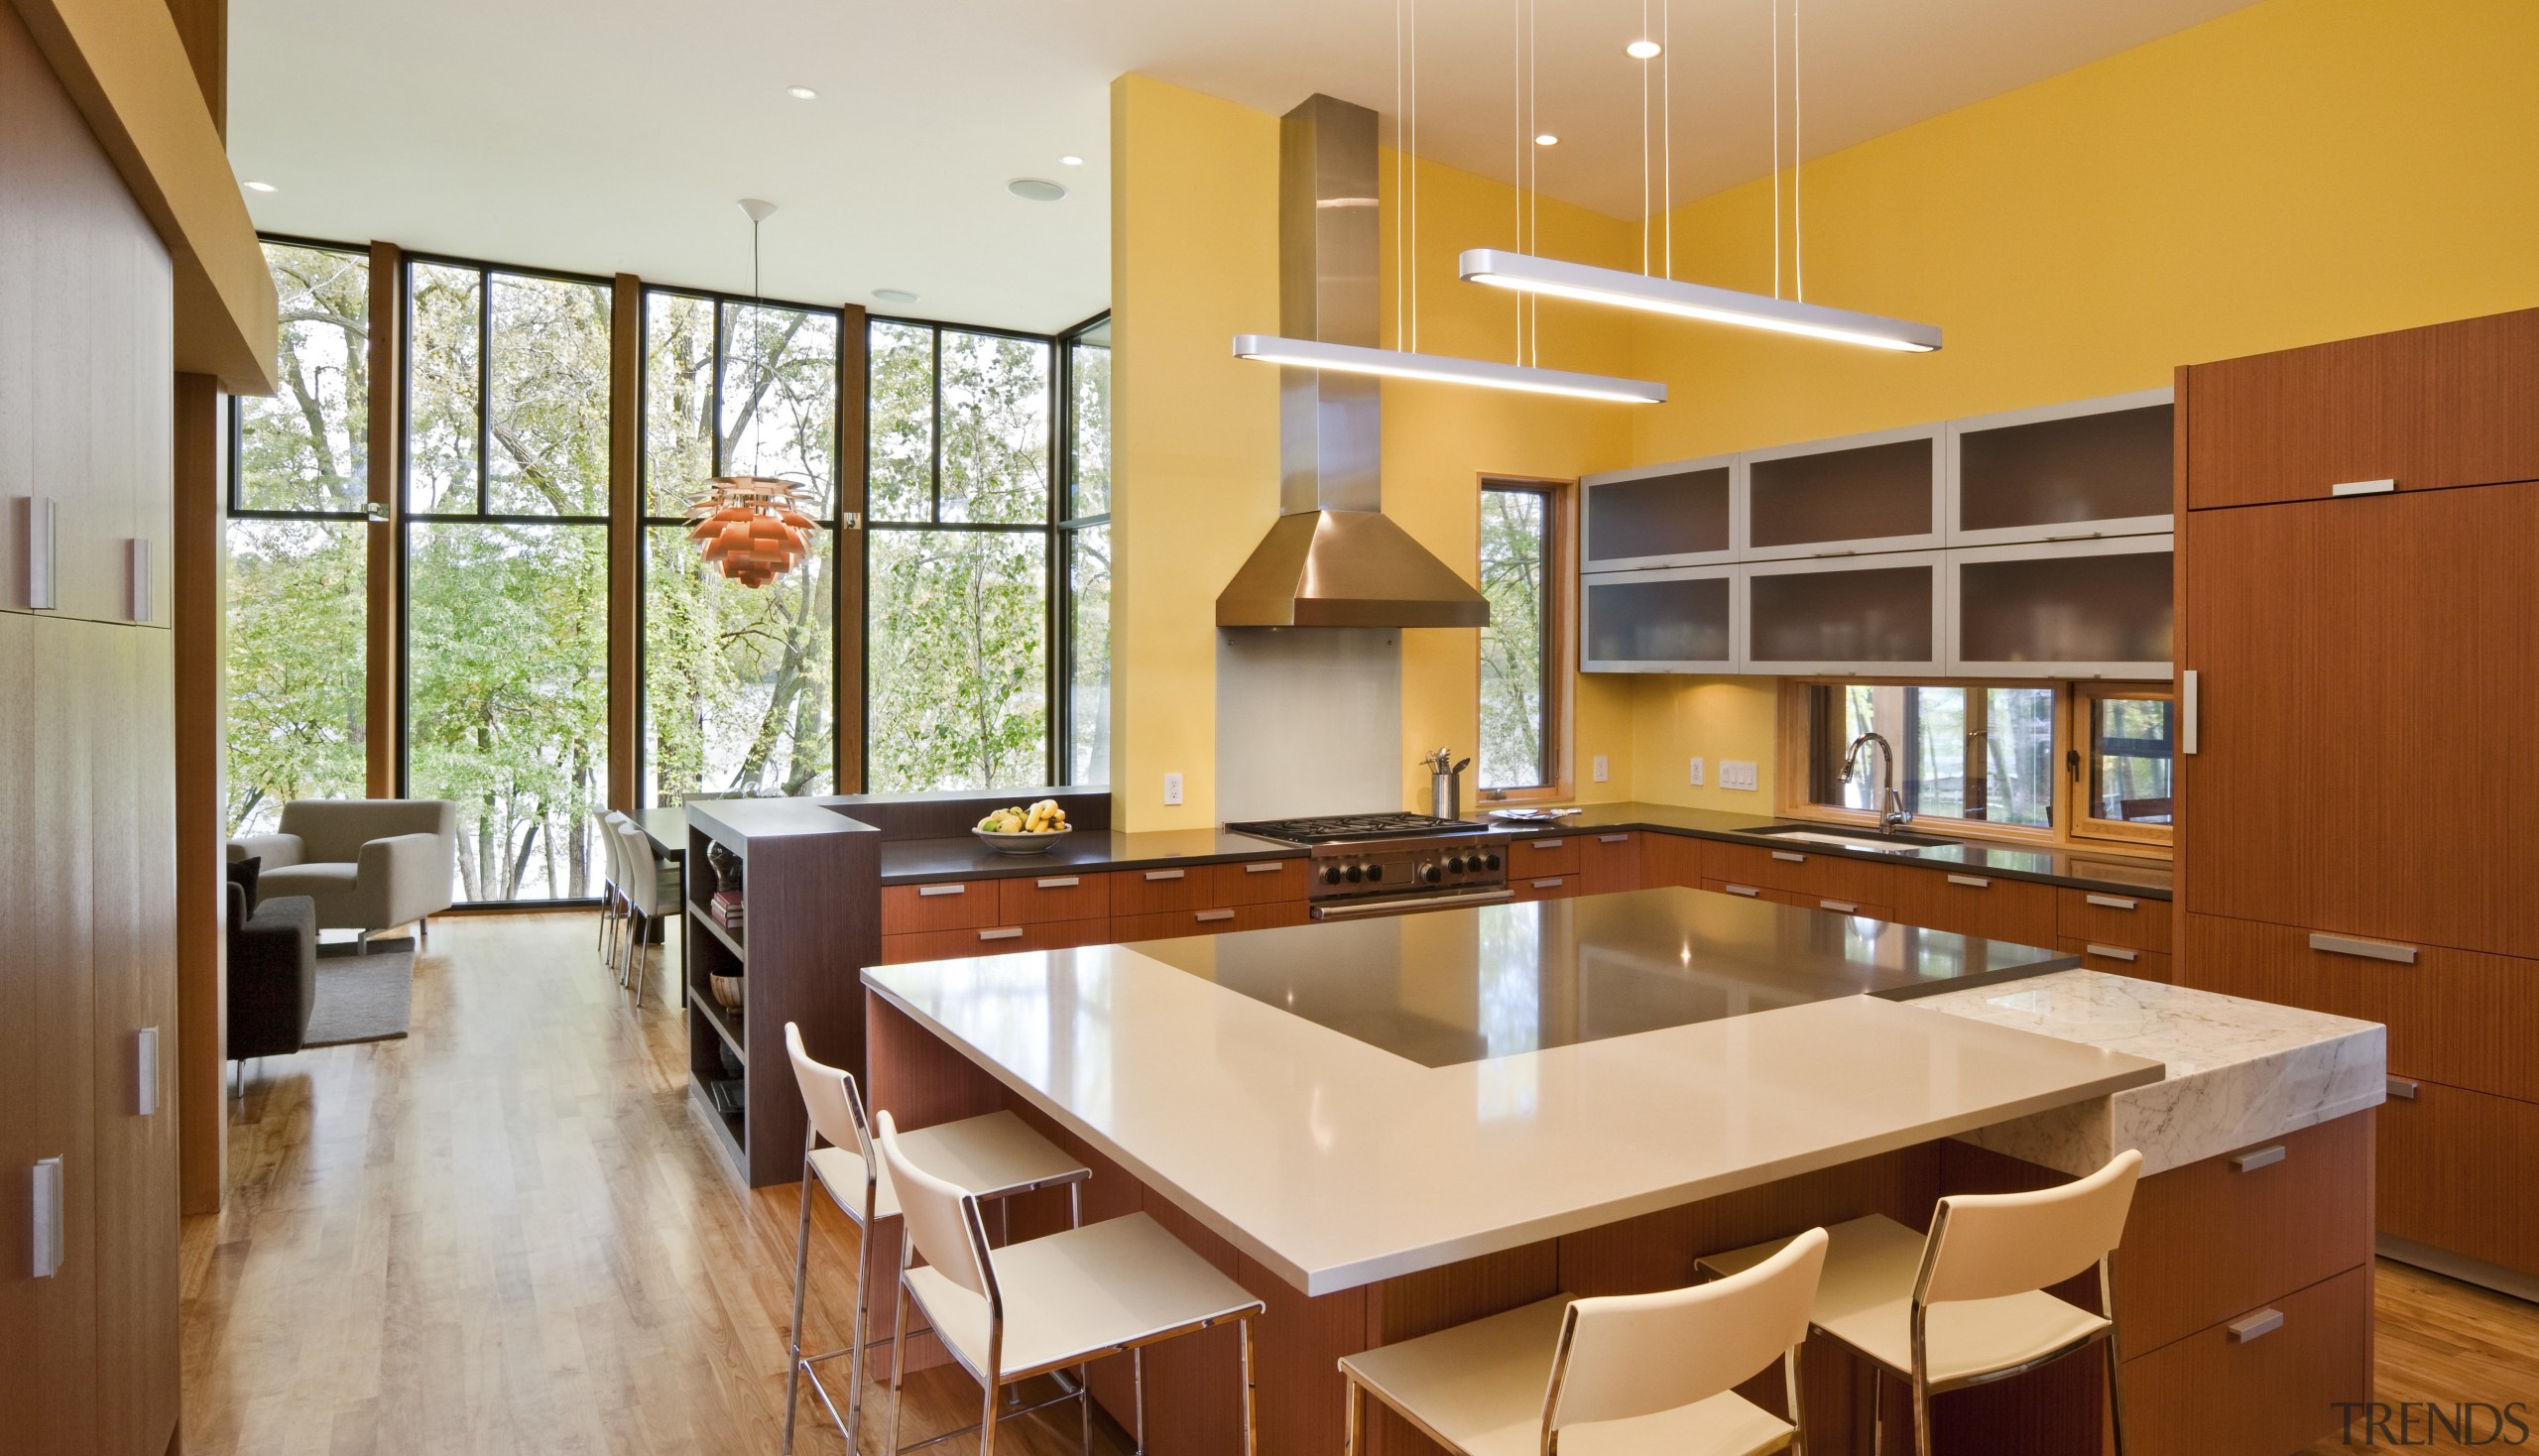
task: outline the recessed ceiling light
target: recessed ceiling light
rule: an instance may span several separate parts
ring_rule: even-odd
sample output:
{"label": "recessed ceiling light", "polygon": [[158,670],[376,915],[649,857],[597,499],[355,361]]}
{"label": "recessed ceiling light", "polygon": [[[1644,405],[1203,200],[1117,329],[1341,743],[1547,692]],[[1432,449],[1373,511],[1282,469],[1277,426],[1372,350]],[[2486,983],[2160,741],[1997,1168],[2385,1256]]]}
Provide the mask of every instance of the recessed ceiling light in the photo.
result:
{"label": "recessed ceiling light", "polygon": [[1658,57],[1662,50],[1658,42],[1643,39],[1631,42],[1626,49],[1626,54],[1632,59],[1645,61]]}
{"label": "recessed ceiling light", "polygon": [[1010,192],[1018,197],[1038,202],[1053,202],[1067,196],[1067,188],[1046,179],[1019,178],[1009,182],[1007,187]]}
{"label": "recessed ceiling light", "polygon": [[920,295],[911,291],[894,288],[883,288],[874,291],[873,297],[880,301],[895,303],[912,303],[918,301]]}
{"label": "recessed ceiling light", "polygon": [[1085,158],[1070,154],[1059,158],[1061,165],[1072,167],[1080,167],[1084,165]]}
{"label": "recessed ceiling light", "polygon": [[799,85],[794,85],[786,88],[786,95],[798,100],[807,101],[817,98],[817,91],[807,86]]}
{"label": "recessed ceiling light", "polygon": [[1558,144],[1559,139],[1556,135],[1546,132],[1536,136],[1534,140],[1538,146],[1550,147]]}
{"label": "recessed ceiling light", "polygon": [[277,188],[274,184],[260,181],[247,181],[242,184],[249,190],[266,193],[276,192]]}

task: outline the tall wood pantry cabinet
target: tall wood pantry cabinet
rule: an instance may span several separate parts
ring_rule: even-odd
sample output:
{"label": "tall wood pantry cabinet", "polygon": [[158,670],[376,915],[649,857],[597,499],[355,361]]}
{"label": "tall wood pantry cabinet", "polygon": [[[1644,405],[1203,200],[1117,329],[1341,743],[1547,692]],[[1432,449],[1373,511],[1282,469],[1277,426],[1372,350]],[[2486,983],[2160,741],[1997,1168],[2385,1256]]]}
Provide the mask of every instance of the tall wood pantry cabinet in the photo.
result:
{"label": "tall wood pantry cabinet", "polygon": [[2182,983],[2386,1023],[2391,1098],[2378,1115],[2378,1222],[2383,1238],[2539,1275],[2539,811],[2516,784],[2539,719],[2539,309],[2186,368],[2178,372],[2180,689],[2191,705],[2178,774]]}
{"label": "tall wood pantry cabinet", "polygon": [[13,9],[0,6],[0,1453],[162,1455],[174,1436],[179,1398],[173,649],[163,607],[171,509],[174,359],[173,274],[168,254]]}

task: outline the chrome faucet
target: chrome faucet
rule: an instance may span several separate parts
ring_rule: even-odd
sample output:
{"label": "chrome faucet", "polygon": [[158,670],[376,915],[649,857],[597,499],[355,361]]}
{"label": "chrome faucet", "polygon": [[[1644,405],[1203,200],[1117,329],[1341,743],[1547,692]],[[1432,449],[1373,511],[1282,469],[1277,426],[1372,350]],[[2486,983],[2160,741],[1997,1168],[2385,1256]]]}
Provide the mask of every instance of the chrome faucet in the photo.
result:
{"label": "chrome faucet", "polygon": [[1905,809],[1902,795],[1894,781],[1894,758],[1890,743],[1880,733],[1869,732],[1861,735],[1848,746],[1842,772],[1845,782],[1851,782],[1860,766],[1863,746],[1875,744],[1882,762],[1882,778],[1870,783],[1872,804],[1877,804],[1876,783],[1883,782],[1885,806],[1880,812],[1879,825],[1882,831],[1891,833],[1912,821],[1915,815]]}

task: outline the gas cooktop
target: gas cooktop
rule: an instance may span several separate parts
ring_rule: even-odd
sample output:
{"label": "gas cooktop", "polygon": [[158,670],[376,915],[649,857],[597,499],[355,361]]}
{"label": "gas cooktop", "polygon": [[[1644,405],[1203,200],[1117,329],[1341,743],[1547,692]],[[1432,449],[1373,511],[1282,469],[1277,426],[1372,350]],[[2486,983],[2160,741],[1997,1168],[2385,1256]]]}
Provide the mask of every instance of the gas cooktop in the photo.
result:
{"label": "gas cooktop", "polygon": [[1376,813],[1315,816],[1256,821],[1228,822],[1224,827],[1230,831],[1305,845],[1361,840],[1482,832],[1488,827],[1460,820],[1401,811]]}

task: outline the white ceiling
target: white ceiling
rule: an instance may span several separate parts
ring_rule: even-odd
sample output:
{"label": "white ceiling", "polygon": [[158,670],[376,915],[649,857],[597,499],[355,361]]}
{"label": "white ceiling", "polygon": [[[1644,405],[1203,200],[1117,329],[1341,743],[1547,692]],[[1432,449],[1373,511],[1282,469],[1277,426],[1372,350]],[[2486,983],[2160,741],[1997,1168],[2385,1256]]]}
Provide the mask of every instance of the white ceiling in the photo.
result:
{"label": "white ceiling", "polygon": [[[1132,70],[1276,112],[1318,89],[1394,114],[1396,6],[1371,0],[232,0],[230,150],[240,177],[276,185],[248,199],[260,227],[329,239],[373,239],[507,263],[745,291],[749,229],[734,200],[759,195],[781,204],[765,228],[765,291],[774,298],[873,303],[874,289],[910,289],[921,301],[880,310],[1049,331],[1097,312],[1108,303],[1108,81]],[[1673,195],[1680,202],[1767,171],[1772,0],[1536,0],[1535,112],[1562,141],[1539,158],[1543,191],[1626,219],[1641,216],[1640,66],[1621,52],[1642,30],[1672,29]],[[2247,0],[1801,0],[1805,152],[1818,156],[2237,9]],[[1520,0],[1426,0],[1418,5],[1420,155],[1505,180],[1515,170],[1512,29]],[[1015,177],[1047,177],[1072,189],[1059,203],[1028,203],[1004,190]],[[797,83],[820,92],[810,103],[784,94]]]}

